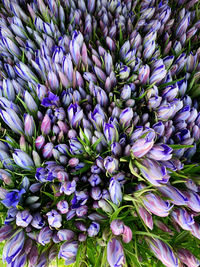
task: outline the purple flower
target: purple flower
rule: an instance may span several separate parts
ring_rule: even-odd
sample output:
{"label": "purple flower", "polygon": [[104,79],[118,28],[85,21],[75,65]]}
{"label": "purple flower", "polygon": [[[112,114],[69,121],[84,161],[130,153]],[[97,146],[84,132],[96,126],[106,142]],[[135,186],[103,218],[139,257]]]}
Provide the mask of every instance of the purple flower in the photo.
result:
{"label": "purple flower", "polygon": [[24,126],[24,130],[26,135],[30,137],[32,137],[34,133],[35,129],[35,124],[34,120],[32,116],[28,114],[25,115]]}
{"label": "purple flower", "polygon": [[92,174],[88,180],[88,182],[92,185],[90,186],[94,186],[92,187],[96,186],[101,183],[101,179],[98,174]]}
{"label": "purple flower", "polygon": [[33,217],[32,216],[28,210],[24,210],[22,211],[18,211],[16,217],[16,224],[17,226],[26,227],[29,225]]}
{"label": "purple flower", "polygon": [[83,205],[81,206],[76,209],[76,213],[77,217],[82,217],[86,215],[88,211],[88,207],[85,205]]}
{"label": "purple flower", "polygon": [[77,105],[79,104],[74,103],[76,104],[71,104],[68,108],[68,115],[69,121],[72,127],[78,127],[78,126],[83,118],[83,110]]}
{"label": "purple flower", "polygon": [[143,176],[152,184],[156,186],[160,186],[167,183],[170,177],[167,173],[166,167],[161,165],[157,162],[155,160],[147,159],[143,159],[141,162],[142,165],[139,165],[139,168]]}
{"label": "purple flower", "polygon": [[53,233],[53,232],[49,227],[45,227],[41,229],[38,236],[38,242],[44,246],[49,243],[50,243]]}
{"label": "purple flower", "polygon": [[33,220],[32,218],[31,224],[34,228],[38,229],[42,229],[43,228],[45,224],[44,220],[39,212],[35,213],[33,216]]}
{"label": "purple flower", "polygon": [[9,225],[5,225],[1,227],[0,230],[0,242],[1,242],[9,238],[13,235],[14,231],[13,230],[13,226]]}
{"label": "purple flower", "polygon": [[185,192],[185,193],[188,200],[187,205],[188,207],[196,212],[200,212],[200,198],[199,194],[196,193],[192,191],[189,191]]}
{"label": "purple flower", "polygon": [[186,196],[178,189],[170,185],[165,185],[167,186],[163,186],[158,188],[161,193],[162,191],[162,193],[164,196],[169,198],[171,203],[172,203],[179,206],[180,204],[180,206],[185,205],[187,205],[188,200]]}
{"label": "purple flower", "polygon": [[41,149],[42,149],[45,144],[45,138],[41,135],[37,137],[35,141],[35,144],[36,148],[40,150]]}
{"label": "purple flower", "polygon": [[46,114],[43,119],[41,125],[41,130],[43,134],[48,135],[50,133],[51,129],[51,120],[48,114]]}
{"label": "purple flower", "polygon": [[191,225],[193,225],[195,223],[193,217],[193,215],[191,215],[186,211],[187,210],[182,208],[178,208],[174,210],[173,210],[171,214],[172,217],[175,222],[176,223],[181,226],[184,230],[191,230]]}
{"label": "purple flower", "polygon": [[5,110],[0,109],[0,114],[2,118],[3,121],[16,133],[23,133],[23,124],[21,120],[17,114],[13,109],[9,108],[5,108]]}
{"label": "purple flower", "polygon": [[96,236],[99,232],[100,228],[100,227],[99,223],[95,222],[92,222],[87,230],[89,238],[90,237]]}
{"label": "purple flower", "polygon": [[155,255],[165,266],[170,267],[178,267],[179,265],[178,260],[175,256],[175,255],[169,246],[162,241],[158,239],[154,238],[155,239],[151,239],[151,242],[148,242],[151,250],[152,250]]}
{"label": "purple flower", "polygon": [[115,238],[113,238],[109,240],[107,247],[107,257],[108,263],[109,263],[111,267],[117,267],[115,266],[122,267],[125,263],[125,258],[123,248],[120,242]]}
{"label": "purple flower", "polygon": [[41,104],[46,107],[50,107],[57,106],[59,101],[59,97],[58,96],[54,94],[50,91],[49,93],[48,91],[48,96],[44,98],[43,99]]}
{"label": "purple flower", "polygon": [[78,242],[76,241],[72,241],[74,242],[65,242],[65,243],[61,245],[58,256],[60,259],[60,257],[64,259],[65,259],[65,264],[68,265],[74,263],[76,260],[76,256],[78,249]]}
{"label": "purple flower", "polygon": [[122,239],[124,243],[129,243],[132,239],[132,230],[130,229],[131,228],[125,225],[123,230]]}
{"label": "purple flower", "polygon": [[71,199],[72,207],[73,209],[78,208],[86,203],[89,197],[87,192],[85,191],[76,191],[72,200]]}
{"label": "purple flower", "polygon": [[69,182],[71,181],[63,183],[60,188],[60,193],[63,193],[67,195],[70,195],[75,192],[76,188],[76,182],[74,179],[73,181]]}
{"label": "purple flower", "polygon": [[119,235],[123,234],[124,229],[124,225],[123,221],[119,220],[120,219],[116,219],[112,221],[110,225],[110,227],[112,231],[113,234],[115,235]]}
{"label": "purple flower", "polygon": [[67,213],[69,209],[69,206],[67,202],[68,201],[62,200],[57,203],[57,208],[60,212],[62,214],[66,214]]}
{"label": "purple flower", "polygon": [[5,199],[1,201],[5,206],[9,208],[10,207],[16,207],[20,201],[22,197],[22,195],[26,192],[24,188],[23,187],[20,191],[18,190],[14,190],[10,192],[7,193]]}
{"label": "purple flower", "polygon": [[119,206],[122,200],[122,192],[120,184],[116,179],[112,178],[111,178],[109,186],[109,191],[112,202],[118,206]]}
{"label": "purple flower", "polygon": [[101,189],[98,187],[94,187],[91,189],[91,193],[90,193],[92,198],[95,200],[99,200],[102,196]]}
{"label": "purple flower", "polygon": [[145,206],[147,209],[148,210],[154,214],[160,217],[167,217],[169,214],[169,212],[173,206],[170,206],[169,202],[167,201],[162,200],[160,197],[152,193],[150,193],[144,196],[143,202]]}
{"label": "purple flower", "polygon": [[133,112],[132,108],[129,107],[125,109],[121,112],[119,119],[120,119],[120,123],[126,127],[129,125],[130,125],[130,123],[133,117]]}
{"label": "purple flower", "polygon": [[59,228],[61,227],[62,217],[56,210],[52,210],[46,214],[48,217],[48,222],[51,227]]}
{"label": "purple flower", "polygon": [[106,138],[107,142],[111,142],[115,141],[116,137],[116,129],[114,125],[110,123],[105,123],[103,126],[104,134]]}

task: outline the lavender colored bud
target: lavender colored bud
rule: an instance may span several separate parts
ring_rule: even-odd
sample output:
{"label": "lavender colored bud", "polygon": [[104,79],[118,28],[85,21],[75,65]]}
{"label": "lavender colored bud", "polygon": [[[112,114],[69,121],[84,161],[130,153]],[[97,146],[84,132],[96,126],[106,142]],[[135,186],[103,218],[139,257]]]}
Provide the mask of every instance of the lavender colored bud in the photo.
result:
{"label": "lavender colored bud", "polygon": [[91,190],[91,197],[95,200],[99,200],[102,196],[101,189],[98,187],[93,187]]}
{"label": "lavender colored bud", "polygon": [[52,210],[46,214],[48,217],[48,222],[51,227],[60,228],[61,226],[62,217],[56,210]]}
{"label": "lavender colored bud", "polygon": [[189,27],[190,17],[190,13],[188,12],[182,19],[179,24],[176,31],[176,35],[180,37],[181,36],[186,32],[188,25]]}
{"label": "lavender colored bud", "polygon": [[13,156],[13,158],[16,164],[20,167],[24,169],[31,170],[34,165],[33,161],[32,160],[28,154],[23,151],[22,151],[19,149],[15,149],[14,153],[12,154]]}
{"label": "lavender colored bud", "polygon": [[[149,43],[148,41],[149,45],[147,46],[146,47],[143,52],[143,57],[146,59],[150,59],[152,56],[154,52],[156,47],[155,43],[154,39],[153,41]],[[151,82],[150,84],[152,84]]]}
{"label": "lavender colored bud", "polygon": [[16,217],[16,224],[17,226],[26,227],[29,225],[33,217],[31,215],[28,210],[23,210],[25,211],[18,211]]}
{"label": "lavender colored bud", "polygon": [[119,117],[120,121],[120,124],[124,125],[126,128],[129,124],[130,126],[130,123],[133,117],[133,112],[132,108],[128,107],[129,108],[124,109],[121,113]]}
{"label": "lavender colored bud", "polygon": [[140,216],[144,222],[147,227],[152,230],[153,228],[153,221],[152,216],[145,208],[140,206],[138,210]]}
{"label": "lavender colored bud", "polygon": [[13,101],[15,100],[15,91],[12,83],[10,79],[3,79],[3,94],[8,100]]}
{"label": "lavender colored bud", "polygon": [[122,80],[124,80],[128,78],[130,73],[130,68],[126,66],[122,66],[120,69],[119,74],[119,78]]}
{"label": "lavender colored bud", "polygon": [[21,251],[22,251],[24,244],[25,240],[25,236],[23,231],[18,232],[13,238],[12,238],[8,240],[3,249],[3,261],[5,261],[9,264],[13,261],[14,261],[15,258],[19,256]]}
{"label": "lavender colored bud", "polygon": [[99,232],[100,228],[100,227],[99,223],[95,222],[92,222],[87,230],[89,238],[90,237],[96,236]]}
{"label": "lavender colored bud", "polygon": [[147,155],[150,158],[155,160],[159,160],[166,161],[170,159],[171,159],[172,155],[172,153],[173,149],[168,146],[164,144],[160,144],[162,145],[154,145],[152,149],[151,149]]}
{"label": "lavender colored bud", "polygon": [[166,56],[163,60],[163,62],[165,66],[166,69],[169,69],[172,64],[174,60],[174,56]]}
{"label": "lavender colored bud", "polygon": [[88,207],[85,205],[84,205],[80,206],[80,207],[76,209],[76,214],[78,217],[82,217],[86,215],[88,211]]}
{"label": "lavender colored bud", "polygon": [[109,191],[112,202],[118,206],[119,206],[122,200],[122,193],[120,184],[116,179],[112,178],[111,178],[109,186]]}
{"label": "lavender colored bud", "polygon": [[171,214],[172,217],[175,222],[185,230],[191,230],[191,225],[195,224],[194,223],[193,215],[191,215],[186,211],[187,210],[182,208],[178,208],[174,210],[173,210]]}
{"label": "lavender colored bud", "polygon": [[92,187],[93,185],[93,187],[101,183],[101,180],[98,174],[92,174],[88,180],[90,183]]}
{"label": "lavender colored bud", "polygon": [[150,77],[150,79],[149,83],[152,84],[158,84],[163,80],[166,75],[165,65],[163,65],[165,64],[161,65],[155,68],[152,73]]}
{"label": "lavender colored bud", "polygon": [[116,138],[116,129],[113,124],[109,123],[104,123],[103,127],[105,138],[106,136],[107,142],[113,142]]}
{"label": "lavender colored bud", "polygon": [[144,204],[147,209],[148,210],[154,214],[161,217],[167,217],[169,214],[169,212],[173,206],[170,206],[169,201],[165,201],[163,200],[158,196],[154,194],[150,193],[146,195],[143,201]]}
{"label": "lavender colored bud", "polygon": [[198,187],[196,183],[191,179],[188,179],[186,183],[185,182],[186,187],[195,192],[198,192]]}
{"label": "lavender colored bud", "polygon": [[119,235],[123,234],[124,229],[124,225],[123,221],[119,220],[120,219],[116,219],[112,221],[110,225],[111,230],[114,235]]}
{"label": "lavender colored bud", "polygon": [[77,127],[80,123],[83,117],[83,110],[75,103],[76,104],[71,104],[68,108],[68,115],[69,121],[72,126],[73,127]]}
{"label": "lavender colored bud", "polygon": [[159,164],[157,161],[149,159],[143,159],[141,162],[142,165],[139,166],[139,168],[144,177],[152,184],[156,186],[160,186],[167,183],[170,177],[168,174],[165,166]]}
{"label": "lavender colored bud", "polygon": [[114,156],[118,156],[121,155],[122,151],[122,147],[121,146],[118,142],[115,142],[111,144],[111,152],[112,152]]}
{"label": "lavender colored bud", "polygon": [[151,242],[148,242],[151,250],[152,250],[155,255],[165,266],[170,267],[177,267],[179,266],[178,259],[176,258],[174,253],[169,246],[162,241],[158,239],[154,238],[155,239],[151,239]]}
{"label": "lavender colored bud", "polygon": [[106,43],[110,51],[115,51],[116,47],[115,43],[108,35],[106,38]]}
{"label": "lavender colored bud", "polygon": [[38,107],[36,103],[31,94],[27,91],[25,91],[24,98],[25,103],[30,111],[33,112],[37,112],[38,108]]}
{"label": "lavender colored bud", "polygon": [[42,185],[41,183],[35,183],[31,185],[30,184],[29,190],[33,193],[38,192],[40,189]]}
{"label": "lavender colored bud", "polygon": [[74,193],[76,189],[76,181],[74,180],[70,182],[66,182],[61,185],[60,189],[60,193],[63,193],[67,195],[70,195]]}
{"label": "lavender colored bud", "polygon": [[13,227],[10,225],[5,225],[1,227],[0,230],[0,242],[1,242],[9,238],[13,235],[14,231],[13,233]]}
{"label": "lavender colored bud", "polygon": [[169,104],[164,104],[159,107],[157,111],[157,115],[159,120],[167,120],[174,114],[175,106],[173,104],[167,103]]}
{"label": "lavender colored bud", "polygon": [[45,224],[43,219],[39,212],[35,213],[33,216],[33,220],[32,218],[31,224],[34,228],[38,229],[42,229],[43,228]]}
{"label": "lavender colored bud", "polygon": [[189,251],[186,249],[183,248],[179,249],[177,254],[179,259],[181,259],[179,260],[187,266],[190,267],[198,267],[200,265],[200,261]]}
{"label": "lavender colored bud", "polygon": [[20,134],[18,133],[23,133],[23,124],[21,120],[15,111],[10,108],[5,108],[5,110],[0,109],[0,114],[2,119],[14,132]]}
{"label": "lavender colored bud", "polygon": [[25,115],[24,126],[25,134],[30,137],[32,137],[34,133],[35,129],[35,125],[34,120],[32,116],[28,114]]}
{"label": "lavender colored bud", "polygon": [[192,191],[188,191],[186,192],[185,193],[185,194],[188,200],[187,202],[187,206],[191,209],[196,212],[200,212],[200,198],[199,194],[196,193]]}
{"label": "lavender colored bud", "polygon": [[68,201],[63,200],[61,202],[60,200],[57,204],[57,208],[60,212],[62,214],[66,214],[69,210],[69,206],[67,202]]}
{"label": "lavender colored bud", "polygon": [[75,227],[76,226],[78,230],[82,231],[86,231],[87,230],[86,226],[81,222],[79,221],[75,223]]}
{"label": "lavender colored bud", "polygon": [[72,241],[74,242],[65,242],[65,243],[61,245],[58,256],[59,258],[63,258],[65,260],[65,264],[68,265],[74,263],[76,260],[76,256],[78,249],[78,242],[76,241]]}
{"label": "lavender colored bud", "polygon": [[37,246],[33,246],[28,256],[29,262],[32,266],[35,266],[37,264],[38,258],[38,250]]}
{"label": "lavender colored bud", "polygon": [[48,74],[48,81],[49,85],[52,90],[57,90],[59,87],[59,81],[57,75],[52,71],[51,70]]}
{"label": "lavender colored bud", "polygon": [[119,165],[119,162],[116,158],[109,156],[105,158],[104,161],[104,166],[107,172],[109,172],[111,174],[115,173],[118,169]]}
{"label": "lavender colored bud", "polygon": [[113,267],[118,266],[122,267],[125,263],[125,258],[123,248],[120,242],[120,241],[115,238],[113,238],[109,240],[107,247],[107,260],[110,266]]}
{"label": "lavender colored bud", "polygon": [[41,130],[43,134],[48,135],[50,133],[51,129],[51,120],[48,114],[46,114],[42,121],[41,126]]}
{"label": "lavender colored bud", "polygon": [[131,95],[131,89],[129,85],[126,85],[122,88],[121,93],[120,95],[121,99],[126,100],[130,99]]}
{"label": "lavender colored bud", "polygon": [[53,232],[49,227],[45,227],[41,229],[38,236],[38,241],[41,245],[45,246],[46,244],[50,243],[53,233]]}
{"label": "lavender colored bud", "polygon": [[180,206],[185,205],[187,205],[188,200],[186,196],[178,189],[170,185],[165,185],[167,186],[158,187],[159,191],[161,191],[164,196],[169,198],[173,204]]}
{"label": "lavender colored bud", "polygon": [[80,233],[78,236],[78,240],[79,242],[83,242],[86,241],[87,237],[87,235],[83,233]]}
{"label": "lavender colored bud", "polygon": [[74,237],[74,232],[70,230],[64,229],[62,229],[58,231],[57,234],[57,235],[61,241],[71,241]]}

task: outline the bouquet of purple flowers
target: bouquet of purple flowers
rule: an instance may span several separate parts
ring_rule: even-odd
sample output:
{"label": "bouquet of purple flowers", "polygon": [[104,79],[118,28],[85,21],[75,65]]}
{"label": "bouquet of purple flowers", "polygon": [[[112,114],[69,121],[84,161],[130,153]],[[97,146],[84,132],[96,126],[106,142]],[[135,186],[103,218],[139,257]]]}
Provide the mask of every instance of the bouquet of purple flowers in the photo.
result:
{"label": "bouquet of purple flowers", "polygon": [[0,202],[1,225],[0,242],[5,240],[2,259],[11,267],[40,267],[48,266],[52,260],[62,258],[66,265],[98,267],[182,266],[197,267],[200,263],[200,112],[200,2],[195,0],[33,0],[2,0],[0,4]]}

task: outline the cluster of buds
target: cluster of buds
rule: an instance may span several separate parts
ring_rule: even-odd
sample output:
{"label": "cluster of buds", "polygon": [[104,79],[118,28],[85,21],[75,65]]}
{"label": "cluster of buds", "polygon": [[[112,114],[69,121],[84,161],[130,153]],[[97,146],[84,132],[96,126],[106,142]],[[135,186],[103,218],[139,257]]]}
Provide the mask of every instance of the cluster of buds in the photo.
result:
{"label": "cluster of buds", "polygon": [[[107,241],[107,260],[111,267],[136,264],[124,254],[123,247],[131,248],[135,253],[135,260],[142,261],[137,254],[137,246],[146,247],[145,258],[149,248],[165,266],[179,266],[181,262],[189,266],[199,266],[199,260],[185,248],[186,241],[181,239],[180,246],[171,248],[170,237],[176,238],[183,229],[194,238],[200,239],[200,225],[197,217],[200,212],[200,197],[199,178],[189,173],[196,164],[200,134],[200,110],[198,101],[200,74],[200,49],[198,45],[200,38],[200,25],[197,0],[155,1],[87,0],[40,0],[34,1],[12,0],[4,1],[0,11],[0,117],[1,121],[0,160],[0,200],[7,210],[5,224],[0,230],[0,241],[7,240],[3,252],[3,260],[13,266],[25,266],[27,262],[32,266],[45,266],[57,256],[64,259],[66,266],[75,262],[80,244],[87,244],[87,240],[97,240],[104,246]],[[166,243],[155,237],[159,235],[170,242]],[[105,242],[100,242],[99,237],[102,232]],[[140,239],[146,231],[148,238]],[[149,230],[154,234],[152,239]]]}

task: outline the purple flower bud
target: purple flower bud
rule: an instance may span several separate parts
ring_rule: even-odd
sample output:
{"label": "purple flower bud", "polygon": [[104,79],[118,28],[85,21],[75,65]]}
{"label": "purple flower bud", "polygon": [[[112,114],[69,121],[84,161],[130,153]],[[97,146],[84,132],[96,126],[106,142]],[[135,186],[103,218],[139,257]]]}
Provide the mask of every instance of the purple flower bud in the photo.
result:
{"label": "purple flower bud", "polygon": [[46,114],[42,121],[41,128],[42,133],[46,135],[48,135],[50,133],[51,129],[51,120],[49,116],[47,115],[49,114]]}
{"label": "purple flower bud", "polygon": [[76,188],[76,181],[74,180],[70,182],[66,182],[61,185],[60,189],[60,193],[63,193],[67,195],[70,195],[75,192]]}
{"label": "purple flower bud", "polygon": [[13,228],[11,225],[5,225],[1,227],[0,230],[0,242],[1,242],[11,237],[13,234],[14,233]]}
{"label": "purple flower bud", "polygon": [[113,234],[115,235],[119,235],[123,234],[124,229],[124,225],[123,221],[115,219],[115,220],[112,221],[110,225],[110,227],[112,231]]}
{"label": "purple flower bud", "polygon": [[51,227],[60,228],[61,226],[62,217],[56,210],[52,210],[46,214],[48,217],[48,222]]}
{"label": "purple flower bud", "polygon": [[[160,186],[163,184],[167,183],[170,177],[167,173],[166,167],[161,165],[157,162],[155,160],[147,159],[143,159],[141,162],[142,165],[139,166],[139,168],[144,177],[152,184],[156,186]],[[144,167],[141,166],[143,165]]]}
{"label": "purple flower bud", "polygon": [[111,152],[112,152],[114,156],[118,156],[121,155],[122,151],[122,147],[121,146],[118,142],[115,142],[111,144]]}
{"label": "purple flower bud", "polygon": [[106,38],[106,43],[110,51],[115,51],[116,47],[115,43],[108,35]]}
{"label": "purple flower bud", "polygon": [[193,225],[195,223],[193,217],[193,215],[191,215],[186,211],[187,210],[182,208],[178,208],[174,210],[173,210],[171,214],[172,217],[175,222],[185,230],[191,230],[191,225]]}
{"label": "purple flower bud", "polygon": [[172,154],[173,149],[168,146],[164,144],[160,144],[162,145],[154,145],[152,149],[151,149],[147,155],[150,158],[155,160],[159,160],[166,161],[170,159],[171,159],[172,155],[171,152]]}
{"label": "purple flower bud", "polygon": [[69,209],[69,205],[68,205],[67,201],[63,200],[61,202],[60,200],[57,204],[57,208],[60,212],[62,214],[66,214],[67,213]]}
{"label": "purple flower bud", "polygon": [[109,156],[105,158],[104,161],[104,166],[107,172],[111,173],[111,174],[115,173],[118,169],[119,163],[117,159],[113,157]]}
{"label": "purple flower bud", "polygon": [[3,121],[16,133],[23,133],[23,124],[21,120],[18,116],[16,112],[10,108],[5,108],[5,110],[0,110],[0,114],[2,118]]}
{"label": "purple flower bud", "polygon": [[28,114],[25,115],[24,126],[25,134],[30,137],[32,137],[34,133],[35,129],[35,125],[34,120],[32,116]]}
{"label": "purple flower bud", "polygon": [[152,74],[151,74],[149,83],[151,84],[156,83],[154,84],[159,84],[164,78],[166,75],[165,65],[161,65],[159,66],[153,70]]}
{"label": "purple flower bud", "polygon": [[122,193],[120,184],[116,179],[112,178],[111,178],[109,186],[109,191],[112,202],[118,206],[119,206],[122,200]]}
{"label": "purple flower bud", "polygon": [[9,264],[17,257],[22,250],[24,245],[25,239],[25,235],[22,229],[20,232],[19,232],[10,239],[7,242],[4,246],[3,251],[3,261],[5,261]]}
{"label": "purple flower bud", "polygon": [[167,186],[158,187],[159,191],[161,191],[164,196],[169,198],[170,199],[172,200],[170,202],[176,205],[181,205],[179,206],[186,205],[187,205],[187,201],[188,201],[187,197],[178,189],[170,185],[165,185]]}
{"label": "purple flower bud", "polygon": [[57,75],[52,71],[51,70],[48,74],[48,81],[49,85],[52,90],[57,90],[59,87],[59,81]]}
{"label": "purple flower bud", "polygon": [[26,192],[24,188],[23,188],[19,191],[20,190],[15,190],[11,191],[6,194],[5,199],[4,199],[1,201],[5,206],[9,208],[9,207],[13,206],[11,207],[16,207],[20,201],[22,197],[22,195]]}
{"label": "purple flower bud", "polygon": [[140,206],[138,210],[140,216],[144,222],[147,227],[152,230],[153,228],[153,220],[151,215],[145,208]]}
{"label": "purple flower bud", "polygon": [[33,216],[33,220],[32,218],[31,224],[34,228],[39,229],[43,228],[45,224],[43,219],[39,212],[35,213]]}
{"label": "purple flower bud", "polygon": [[25,91],[24,98],[25,103],[30,111],[33,112],[37,112],[38,108],[38,107],[34,99],[31,94],[27,91]]}
{"label": "purple flower bud", "polygon": [[91,237],[95,236],[99,233],[100,227],[99,223],[95,222],[92,222],[89,227],[87,231],[88,232],[88,236]]}
{"label": "purple flower bud", "polygon": [[26,227],[29,225],[33,217],[31,215],[28,210],[23,210],[25,211],[18,211],[16,217],[16,224],[17,226]]}
{"label": "purple flower bud", "polygon": [[91,190],[91,197],[95,200],[99,200],[102,196],[101,189],[98,187],[93,187]]}
{"label": "purple flower bud", "polygon": [[121,67],[119,73],[119,78],[122,80],[126,80],[129,76],[130,72],[130,68],[124,65],[124,66]]}
{"label": "purple flower bud", "polygon": [[112,213],[113,211],[112,207],[111,206],[106,200],[102,199],[98,201],[98,205],[101,209],[107,213]]}
{"label": "purple flower bud", "polygon": [[167,217],[169,214],[169,212],[173,206],[170,206],[169,201],[164,201],[158,196],[154,194],[150,193],[146,195],[143,201],[144,204],[147,209],[154,214],[161,217]]}
{"label": "purple flower bud", "polygon": [[129,243],[132,239],[132,230],[130,229],[131,228],[125,225],[124,228],[122,236],[122,239],[124,243]]}
{"label": "purple flower bud", "polygon": [[3,79],[3,94],[8,100],[13,101],[15,100],[15,91],[12,83],[10,79]]}
{"label": "purple flower bud", "polygon": [[62,229],[58,231],[57,234],[57,235],[61,241],[71,241],[74,237],[74,232],[70,230],[64,229]]}
{"label": "purple flower bud", "polygon": [[189,208],[196,212],[200,212],[200,198],[199,194],[196,193],[192,191],[189,191],[185,192],[185,194],[188,200],[187,205]]}
{"label": "purple flower bud", "polygon": [[117,266],[122,267],[125,263],[125,258],[123,248],[120,242],[115,238],[113,238],[109,240],[107,247],[107,260],[111,267],[113,267]]}
{"label": "purple flower bud", "polygon": [[28,256],[29,262],[32,266],[35,266],[37,264],[38,256],[38,250],[37,246],[33,246]]}
{"label": "purple flower bud", "polygon": [[49,227],[45,227],[41,229],[38,236],[38,242],[44,246],[49,243],[50,243],[53,233],[53,232]]}
{"label": "purple flower bud", "polygon": [[76,167],[78,165],[79,161],[79,159],[77,158],[72,158],[68,161],[68,165],[72,168]]}
{"label": "purple flower bud", "polygon": [[61,258],[65,259],[65,264],[68,265],[74,263],[76,260],[76,256],[78,249],[78,242],[76,241],[72,241],[74,242],[65,242],[65,243],[61,245],[59,252],[58,257]]}
{"label": "purple flower bud", "polygon": [[190,17],[190,13],[188,12],[180,22],[178,26],[176,31],[176,35],[180,37],[181,36],[186,32],[187,28],[189,25]]}
{"label": "purple flower bud", "polygon": [[76,209],[76,214],[78,217],[82,217],[86,215],[88,211],[88,207],[85,205],[81,206]]}
{"label": "purple flower bud", "polygon": [[34,165],[33,161],[32,160],[28,154],[23,151],[22,151],[19,149],[15,149],[14,153],[12,155],[14,160],[17,165],[24,169],[31,170]]}
{"label": "purple flower bud", "polygon": [[162,241],[158,239],[154,238],[155,239],[151,239],[151,242],[148,242],[151,250],[152,250],[155,255],[165,266],[170,267],[178,267],[179,265],[178,260],[175,256],[173,252],[169,246]]}
{"label": "purple flower bud", "polygon": [[147,83],[149,79],[150,69],[151,68],[147,65],[143,65],[139,70],[139,73],[138,78],[141,84],[143,85]]}
{"label": "purple flower bud", "polygon": [[70,122],[72,126],[73,127],[77,127],[80,123],[83,117],[83,110],[81,110],[81,108],[75,103],[76,104],[71,104],[68,108],[68,117]]}
{"label": "purple flower bud", "polygon": [[130,123],[133,117],[133,112],[132,108],[129,107],[125,109],[121,112],[119,119],[120,119],[120,124],[124,125],[124,127],[127,127]]}
{"label": "purple flower bud", "polygon": [[42,147],[43,149],[43,147],[45,143],[45,138],[41,135],[37,137],[35,141],[36,148],[40,150]]}
{"label": "purple flower bud", "polygon": [[179,259],[181,259],[179,260],[187,266],[190,267],[198,267],[200,265],[200,261],[189,251],[186,249],[180,248],[182,249],[179,249],[177,254]]}

